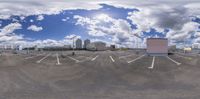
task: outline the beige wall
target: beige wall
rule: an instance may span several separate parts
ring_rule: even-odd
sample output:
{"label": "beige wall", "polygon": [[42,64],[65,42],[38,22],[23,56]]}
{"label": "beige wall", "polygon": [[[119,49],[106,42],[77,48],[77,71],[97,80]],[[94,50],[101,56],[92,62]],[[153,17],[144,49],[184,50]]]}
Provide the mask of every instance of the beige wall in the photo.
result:
{"label": "beige wall", "polygon": [[158,53],[159,55],[159,53],[163,54],[164,53],[168,53],[168,40],[166,39],[147,39],[147,53]]}

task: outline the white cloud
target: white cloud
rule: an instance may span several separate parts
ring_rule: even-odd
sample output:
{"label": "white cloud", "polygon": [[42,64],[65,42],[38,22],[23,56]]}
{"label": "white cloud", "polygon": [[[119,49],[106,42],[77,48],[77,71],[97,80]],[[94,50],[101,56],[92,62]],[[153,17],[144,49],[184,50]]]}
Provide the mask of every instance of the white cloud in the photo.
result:
{"label": "white cloud", "polygon": [[44,18],[44,16],[43,15],[39,15],[37,18],[38,21],[42,21]]}
{"label": "white cloud", "polygon": [[[133,12],[129,13],[128,20],[132,20],[132,24],[136,24],[138,28],[137,30],[131,30],[128,23],[124,20],[118,19],[114,19],[107,17],[108,20],[101,20],[107,23],[111,23],[116,22],[116,24],[107,26],[97,25],[99,23],[97,20],[79,16],[76,17],[78,20],[77,24],[81,25],[86,26],[89,31],[89,34],[95,36],[105,36],[114,35],[113,39],[112,37],[113,42],[126,42],[127,38],[129,42],[134,40],[130,38],[130,33],[126,33],[129,31],[136,33],[138,33],[142,35],[142,31],[149,31],[150,28],[155,28],[157,31],[162,32],[167,28],[169,31],[166,36],[171,39],[178,40],[190,37],[191,35],[195,35],[198,38],[197,34],[199,33],[195,30],[190,29],[196,29],[198,24],[191,22],[191,16],[195,16],[200,17],[200,0],[148,0],[150,1],[144,0],[140,0],[140,3],[136,0],[128,0],[121,2],[121,0],[108,0],[104,1],[94,0],[86,0],[82,1],[78,0],[68,1],[61,0],[57,1],[53,0],[47,0],[43,1],[35,0],[10,0],[8,1],[0,1],[0,19],[9,19],[13,15],[26,17],[32,15],[47,15],[58,14],[65,10],[78,9],[85,9],[89,10],[94,9],[98,9],[102,6],[98,5],[101,3],[109,4],[117,7],[128,8],[136,8],[140,10],[139,12]],[[188,26],[189,28],[185,27]],[[195,40],[193,41],[199,41]]]}
{"label": "white cloud", "polygon": [[20,40],[23,40],[23,36],[21,35],[12,35],[8,36],[4,35],[6,36],[0,36],[0,42],[7,42],[8,44],[8,42],[12,43]]}
{"label": "white cloud", "polygon": [[99,4],[103,4],[101,3],[113,5],[119,7],[130,8],[134,8],[147,6],[152,6],[164,4],[172,6],[182,5],[181,6],[187,5],[186,7],[194,9],[198,8],[198,5],[199,1],[197,0],[175,0],[177,1],[171,0],[164,1],[160,0],[154,0],[148,1],[144,0],[140,0],[140,2],[136,1],[138,0],[124,1],[122,3],[121,0],[100,0],[102,1],[96,0],[86,0],[82,1],[78,0],[68,1],[61,0],[57,1],[53,0],[44,0],[46,1],[32,0],[27,1],[25,0],[11,0],[7,1],[0,1],[0,10],[1,8],[0,14],[0,18],[2,19],[6,19],[11,18],[9,17],[13,15],[20,16],[41,15],[42,14],[50,15],[54,14],[58,14],[64,10],[86,9],[89,10],[93,9],[97,9],[101,7]]}
{"label": "white cloud", "polygon": [[12,23],[10,24],[9,24],[1,29],[0,30],[0,42],[14,42],[19,40],[23,40],[23,35],[17,35],[13,32],[16,30],[21,29],[22,25],[18,23]]}
{"label": "white cloud", "polygon": [[75,42],[77,39],[81,39],[81,36],[75,34],[71,34],[66,36],[65,36],[63,40],[61,41],[65,46],[67,44],[72,45],[74,39]]}
{"label": "white cloud", "polygon": [[20,16],[20,20],[24,20],[26,18],[24,16]]}
{"label": "white cloud", "polygon": [[[192,17],[190,16],[195,16],[195,14],[190,12],[191,9],[183,7],[183,6],[178,7],[174,6],[166,5],[159,5],[155,6],[150,6],[138,8],[140,10],[138,11],[130,12],[128,17],[127,18],[133,22],[131,23],[137,26],[137,29],[133,32],[143,35],[143,32],[149,32],[152,28],[161,33],[166,34],[166,37],[170,39],[171,42],[183,41],[185,39],[190,39],[192,35],[194,35],[197,31],[200,24],[197,23],[192,21]],[[168,33],[164,32],[167,28],[169,31]]]}
{"label": "white cloud", "polygon": [[75,41],[77,38],[81,38],[81,36],[73,34],[69,35],[67,35],[64,39],[60,40],[47,39],[43,40],[38,40],[31,42],[26,42],[20,43],[24,46],[31,46],[29,47],[37,45],[38,47],[42,47],[55,46],[61,46],[68,45],[72,45],[73,40],[71,38],[75,36],[76,36],[76,37]]}
{"label": "white cloud", "polygon": [[1,30],[0,28],[1,33],[0,31],[0,36],[8,35],[13,33],[15,30],[20,29],[21,29],[22,25],[18,23],[12,23],[10,24],[9,24],[3,28]]}
{"label": "white cloud", "polygon": [[69,39],[76,38],[77,39],[82,37],[75,34],[72,34],[70,35],[65,36],[65,39]]}
{"label": "white cloud", "polygon": [[35,21],[32,19],[29,21],[32,23]]}
{"label": "white cloud", "polygon": [[1,8],[0,15],[0,19],[9,19],[11,15],[19,16],[23,16],[38,15],[45,14],[47,15],[58,14],[64,10],[74,9],[85,9],[89,10],[93,9],[97,9],[101,7],[102,6],[98,5],[99,1],[92,1],[90,0],[89,2],[87,1],[60,1],[44,0],[46,1],[31,0],[27,1],[23,0],[12,0],[8,1],[0,1],[0,10]]}
{"label": "white cloud", "polygon": [[185,23],[183,27],[182,28],[182,29],[174,31],[175,30],[171,30],[169,33],[168,32],[166,37],[170,38],[171,40],[178,41],[183,41],[187,40],[191,38],[191,36],[200,37],[197,31],[200,25],[197,23],[191,22],[187,22],[189,23]]}
{"label": "white cloud", "polygon": [[10,17],[10,15],[1,15],[0,13],[0,19],[9,19]]}
{"label": "white cloud", "polygon": [[111,43],[122,45],[124,45],[130,47],[134,47],[133,45],[135,44],[132,44],[136,41],[137,37],[135,37],[132,31],[131,26],[126,20],[120,19],[116,19],[112,18],[107,15],[103,14],[104,15],[100,14],[102,15],[97,15],[98,17],[91,18],[87,17],[84,17],[76,15],[73,18],[77,20],[76,25],[80,25],[86,27],[88,31],[88,34],[92,36],[98,37],[102,37],[107,38],[107,37],[111,38]]}
{"label": "white cloud", "polygon": [[31,30],[37,32],[42,31],[44,29],[41,27],[39,27],[35,25],[32,25],[30,26],[26,29]]}
{"label": "white cloud", "polygon": [[17,44],[22,45],[24,47],[31,47],[35,46],[42,47],[55,46],[63,46],[61,42],[56,40],[48,39],[44,40],[36,40],[31,42],[27,41],[25,41],[14,43]]}
{"label": "white cloud", "polygon": [[67,17],[61,20],[64,22],[65,22],[69,20],[71,18]]}

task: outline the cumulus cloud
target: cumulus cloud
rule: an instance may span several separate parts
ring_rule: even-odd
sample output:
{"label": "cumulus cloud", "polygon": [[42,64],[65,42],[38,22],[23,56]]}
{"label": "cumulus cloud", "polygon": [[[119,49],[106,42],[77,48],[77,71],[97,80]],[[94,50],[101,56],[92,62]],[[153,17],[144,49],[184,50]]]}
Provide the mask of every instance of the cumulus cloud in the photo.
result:
{"label": "cumulus cloud", "polygon": [[[138,32],[141,32],[150,31],[151,28],[153,28],[157,30],[158,32],[162,32],[166,29],[177,30],[181,29],[184,25],[186,23],[191,21],[191,18],[188,16],[187,11],[185,8],[172,8],[168,6],[163,7],[161,6],[155,6],[157,7],[143,8],[139,8],[138,7],[139,11],[130,12],[128,17],[127,18],[132,21],[132,24],[136,25],[138,29],[137,33]],[[158,9],[160,10],[157,10]]]}
{"label": "cumulus cloud", "polygon": [[66,37],[64,38],[69,40],[74,38],[77,39],[82,37],[80,36],[75,34],[72,34],[65,36]]}
{"label": "cumulus cloud", "polygon": [[68,45],[72,45],[73,40],[71,38],[75,37],[75,40],[79,38],[81,38],[81,36],[73,34],[65,36],[65,38],[60,40],[47,39],[43,40],[36,40],[32,42],[24,42],[20,44],[23,44],[25,46],[31,46],[29,47],[33,46],[38,45],[36,46],[41,47],[56,46],[61,46]]}
{"label": "cumulus cloud", "polygon": [[0,10],[1,8],[0,15],[0,19],[9,19],[12,15],[15,16],[23,16],[38,15],[45,14],[47,15],[58,14],[62,12],[64,10],[86,9],[89,10],[93,9],[97,9],[101,7],[101,6],[97,4],[100,2],[94,1],[89,0],[89,2],[87,1],[62,1],[44,0],[46,1],[32,0],[27,1],[25,0],[10,0],[8,1],[0,1]]}
{"label": "cumulus cloud", "polygon": [[32,23],[35,21],[32,19],[29,21]]}
{"label": "cumulus cloud", "polygon": [[75,19],[77,20],[76,25],[80,25],[86,27],[88,31],[88,34],[92,36],[101,37],[110,37],[112,42],[112,43],[126,46],[131,47],[129,46],[133,47],[133,45],[135,42],[137,38],[138,37],[135,37],[133,32],[132,31],[131,26],[126,20],[120,19],[115,19],[107,15],[103,14],[102,14],[92,18],[87,17],[83,17],[78,15],[75,15],[74,18]]}
{"label": "cumulus cloud", "polygon": [[9,24],[3,28],[1,29],[0,36],[8,35],[13,33],[15,30],[20,29],[21,29],[22,25],[19,23],[13,23]]}
{"label": "cumulus cloud", "polygon": [[16,35],[14,32],[14,31],[22,28],[22,25],[19,23],[12,23],[10,24],[9,24],[1,29],[0,30],[0,42],[12,42],[20,40],[23,40],[23,35]]}
{"label": "cumulus cloud", "polygon": [[71,18],[67,17],[61,20],[63,21],[64,22],[65,22]]}
{"label": "cumulus cloud", "polygon": [[[184,41],[184,39],[191,39],[192,36],[195,36],[200,25],[200,24],[197,23],[192,21],[192,16],[196,16],[194,15],[199,13],[197,12],[192,14],[190,9],[183,6],[178,6],[180,7],[175,6],[165,5],[159,5],[155,6],[150,6],[137,8],[138,10],[139,11],[130,12],[128,17],[126,18],[132,21],[132,25],[133,24],[137,26],[137,29],[133,32],[143,35],[143,32],[148,32],[152,29],[155,29],[156,31],[166,35],[166,37],[170,39],[171,42],[177,42]],[[196,10],[199,9],[197,6]],[[165,32],[167,30],[170,32]]]}
{"label": "cumulus cloud", "polygon": [[[77,25],[85,26],[88,30],[90,35],[95,36],[111,36],[113,42],[119,43],[123,42],[123,44],[129,44],[135,40],[131,33],[138,33],[139,35],[143,35],[143,32],[148,32],[152,28],[156,29],[156,31],[164,34],[170,39],[174,41],[179,41],[190,38],[195,35],[194,42],[198,42],[199,40],[198,24],[192,21],[191,19],[193,16],[198,17],[200,16],[200,4],[199,0],[149,0],[151,1],[144,0],[140,0],[140,3],[136,0],[128,0],[121,2],[121,0],[108,0],[104,1],[90,0],[79,1],[77,0],[73,1],[69,1],[59,0],[60,1],[50,0],[41,1],[37,0],[11,0],[7,1],[0,1],[0,19],[8,19],[12,16],[22,16],[24,17],[32,15],[47,15],[58,14],[65,10],[85,9],[88,10],[94,9],[98,9],[102,6],[99,4],[105,4],[112,5],[116,7],[125,8],[131,8],[138,9],[138,11],[130,12],[127,18],[129,20],[133,23],[129,24],[126,20],[119,19],[115,19],[108,17],[104,16],[103,20],[100,21],[96,19],[86,17],[78,16],[73,17],[77,20]],[[130,28],[130,24],[136,25],[137,29],[134,30]],[[61,20],[66,22],[66,19]],[[169,32],[164,31],[167,29]],[[101,25],[106,24],[108,25]]]}
{"label": "cumulus cloud", "polygon": [[44,16],[43,15],[39,15],[37,18],[38,21],[42,21],[44,18]]}
{"label": "cumulus cloud", "polygon": [[45,39],[47,40],[38,40],[33,42],[33,44],[41,47],[50,46],[63,46],[62,42],[60,41],[49,39]]}
{"label": "cumulus cloud", "polygon": [[44,29],[41,27],[39,27],[35,25],[32,25],[30,26],[26,29],[31,30],[37,32],[42,31]]}
{"label": "cumulus cloud", "polygon": [[183,40],[191,38],[191,36],[199,37],[198,33],[197,35],[198,32],[197,31],[200,25],[197,23],[192,22],[188,22],[187,24],[186,22],[180,30],[175,30],[177,31],[172,30],[169,32],[168,32],[166,37],[173,39],[171,40],[180,41],[185,41]]}

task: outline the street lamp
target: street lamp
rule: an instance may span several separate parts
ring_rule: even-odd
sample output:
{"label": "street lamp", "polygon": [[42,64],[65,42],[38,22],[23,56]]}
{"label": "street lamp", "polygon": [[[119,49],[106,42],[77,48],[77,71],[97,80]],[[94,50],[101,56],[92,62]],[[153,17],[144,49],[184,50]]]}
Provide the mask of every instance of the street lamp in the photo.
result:
{"label": "street lamp", "polygon": [[73,50],[72,54],[74,57],[75,53],[74,51],[75,45],[75,38],[78,36],[74,36],[70,39],[73,40],[73,44],[72,47],[73,45]]}

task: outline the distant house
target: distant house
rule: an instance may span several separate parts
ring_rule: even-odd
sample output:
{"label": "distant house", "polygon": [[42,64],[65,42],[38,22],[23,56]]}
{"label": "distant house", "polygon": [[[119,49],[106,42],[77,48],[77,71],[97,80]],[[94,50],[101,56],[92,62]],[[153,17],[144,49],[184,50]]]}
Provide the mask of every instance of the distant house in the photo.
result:
{"label": "distant house", "polygon": [[115,45],[110,45],[110,50],[113,51],[117,48],[116,47]]}
{"label": "distant house", "polygon": [[192,52],[192,48],[190,47],[186,47],[184,48],[183,49],[184,53],[188,53]]}
{"label": "distant house", "polygon": [[177,49],[176,45],[172,45],[168,47],[168,52],[173,53],[177,50]]}
{"label": "distant house", "polygon": [[71,45],[64,45],[64,48],[67,49],[71,49],[72,48]]}
{"label": "distant house", "polygon": [[94,42],[90,43],[87,47],[87,50],[92,50],[99,51],[103,51],[107,49],[106,47],[106,43],[102,42],[98,41],[100,42]]}
{"label": "distant house", "polygon": [[148,38],[147,41],[147,54],[152,56],[156,55],[157,56],[168,55],[168,39],[164,38]]}

